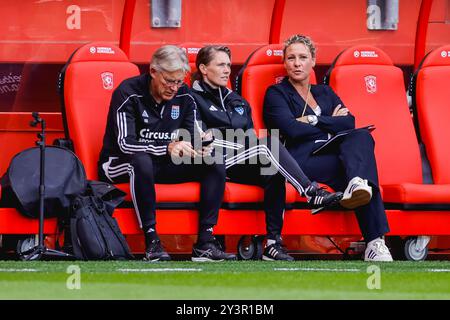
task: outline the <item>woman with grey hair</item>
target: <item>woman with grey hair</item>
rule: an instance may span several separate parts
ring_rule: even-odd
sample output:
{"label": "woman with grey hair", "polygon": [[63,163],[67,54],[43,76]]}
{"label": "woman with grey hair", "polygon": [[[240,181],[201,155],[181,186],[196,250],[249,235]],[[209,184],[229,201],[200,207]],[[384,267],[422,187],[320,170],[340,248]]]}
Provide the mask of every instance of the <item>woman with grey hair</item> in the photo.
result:
{"label": "woman with grey hair", "polygon": [[140,226],[143,230],[146,248],[144,259],[148,261],[159,261],[170,260],[170,256],[163,248],[156,231],[156,200],[155,183],[167,184],[194,181],[200,181],[199,229],[197,242],[194,246],[191,259],[195,261],[226,260],[234,260],[237,256],[224,253],[213,235],[213,227],[217,224],[218,214],[225,188],[225,169],[223,164],[207,164],[203,161],[194,164],[181,161],[173,162],[182,157],[190,159],[207,155],[207,150],[195,150],[190,139],[181,140],[179,134],[184,128],[191,136],[196,133],[194,101],[183,82],[186,72],[190,70],[185,53],[178,47],[169,45],[159,48],[153,55],[148,73],[124,80],[113,93],[98,167],[99,176],[101,180],[113,183],[130,182],[130,190],[134,206]]}

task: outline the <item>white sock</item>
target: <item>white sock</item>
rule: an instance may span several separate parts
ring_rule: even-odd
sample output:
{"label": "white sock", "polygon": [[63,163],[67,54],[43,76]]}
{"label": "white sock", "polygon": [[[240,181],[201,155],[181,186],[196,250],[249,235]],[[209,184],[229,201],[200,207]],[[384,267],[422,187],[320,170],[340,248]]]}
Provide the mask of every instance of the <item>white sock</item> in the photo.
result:
{"label": "white sock", "polygon": [[276,243],[276,240],[271,239],[267,239],[266,247]]}

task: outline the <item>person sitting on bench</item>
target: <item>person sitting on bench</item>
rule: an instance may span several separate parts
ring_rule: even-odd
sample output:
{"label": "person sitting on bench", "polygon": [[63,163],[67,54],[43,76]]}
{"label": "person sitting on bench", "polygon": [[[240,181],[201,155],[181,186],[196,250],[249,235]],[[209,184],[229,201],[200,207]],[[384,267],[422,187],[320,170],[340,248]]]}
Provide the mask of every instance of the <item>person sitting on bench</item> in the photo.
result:
{"label": "person sitting on bench", "polygon": [[[310,73],[315,64],[315,46],[310,38],[302,35],[294,35],[285,42],[284,51],[284,65],[288,73],[281,83],[269,87],[266,92],[263,109],[264,121],[269,128],[278,128],[285,139],[287,148],[296,160],[302,164],[306,174],[313,179],[331,186],[335,190],[343,190],[344,194],[339,203],[345,208],[354,209],[362,234],[367,245],[365,253],[365,261],[392,261],[392,257],[382,237],[389,231],[388,223],[378,184],[378,176],[374,151],[374,141],[368,129],[355,129],[355,118],[341,100],[328,85],[310,85]],[[319,141],[326,141],[329,137],[345,130],[351,130],[337,146],[330,146],[327,151],[319,154],[313,154]]]}
{"label": "person sitting on bench", "polygon": [[156,230],[156,202],[155,183],[176,183],[192,181],[200,181],[199,229],[197,241],[193,248],[192,261],[232,260],[237,259],[235,255],[225,253],[213,235],[213,228],[217,223],[218,215],[225,189],[225,166],[219,163],[207,164],[203,161],[196,163],[182,159],[202,158],[211,153],[211,147],[202,147],[194,149],[192,139],[181,140],[183,128],[192,138],[196,133],[195,104],[183,82],[186,74],[190,70],[186,55],[180,48],[170,45],[159,48],[153,55],[148,73],[123,81],[113,93],[98,167],[100,180],[116,183],[129,181],[132,199],[137,216],[144,233],[146,249],[144,259],[150,261],[159,261],[170,260],[170,256],[163,248]]}
{"label": "person sitting on bench", "polygon": [[[218,139],[214,142],[215,151],[223,155],[218,161],[225,162],[227,177],[233,182],[257,185],[264,187],[264,208],[266,215],[267,243],[262,258],[266,260],[293,260],[283,246],[281,237],[286,197],[285,181],[290,182],[302,196],[306,197],[310,206],[314,208],[322,208],[330,206],[338,202],[343,193],[330,193],[309,180],[300,167],[280,142],[272,135],[258,140],[253,124],[250,107],[247,101],[237,94],[226,87],[230,76],[231,58],[231,53],[229,48],[225,46],[204,46],[197,54],[196,65],[200,79],[193,82],[192,91],[199,113],[199,117],[206,128],[216,136],[226,140]],[[274,170],[268,170],[271,165]]]}

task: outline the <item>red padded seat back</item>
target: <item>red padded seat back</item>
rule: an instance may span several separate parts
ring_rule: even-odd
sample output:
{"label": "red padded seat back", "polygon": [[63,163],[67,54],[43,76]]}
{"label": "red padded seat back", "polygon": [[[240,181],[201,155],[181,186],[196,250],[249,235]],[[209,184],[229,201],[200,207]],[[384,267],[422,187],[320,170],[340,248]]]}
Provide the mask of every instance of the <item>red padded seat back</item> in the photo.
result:
{"label": "red padded seat back", "polygon": [[64,82],[64,102],[68,133],[74,144],[76,153],[85,167],[88,179],[97,179],[97,163],[102,143],[112,91],[125,79],[139,74],[138,67],[130,62],[122,50],[112,45],[104,43],[90,43],[79,48],[72,56],[65,71]]}
{"label": "red padded seat back", "polygon": [[192,74],[197,71],[196,64],[195,65],[197,55],[199,50],[203,47],[203,44],[191,42],[187,43],[184,43],[178,46],[184,50],[186,54],[188,59],[190,68],[191,68],[191,72],[186,75],[184,82],[190,87],[192,83],[191,78]]}
{"label": "red padded seat back", "polygon": [[[286,71],[283,62],[283,44],[270,44],[257,49],[248,59],[240,73],[239,82],[241,83],[239,92],[249,103],[252,109],[252,115],[254,126],[257,131],[265,128],[263,120],[263,102],[265,93],[268,87],[274,84],[281,82],[286,75]],[[315,73],[311,72],[311,81],[314,85],[316,81]]]}
{"label": "red padded seat back", "polygon": [[402,70],[393,65],[392,61],[386,53],[376,47],[368,46],[355,46],[346,50],[337,57],[330,75],[330,85],[335,91],[356,118],[356,127],[373,124],[377,127],[372,133],[376,142],[375,151],[378,167],[379,178],[381,184],[395,184],[407,182],[414,183],[422,183],[422,174],[420,154],[413,123],[407,101]]}
{"label": "red padded seat back", "polygon": [[441,184],[450,184],[450,152],[448,147],[450,139],[450,88],[450,44],[436,49],[431,52],[425,57],[417,74],[415,93],[415,100],[420,131],[421,137],[426,147],[427,154],[432,171],[434,183]]}

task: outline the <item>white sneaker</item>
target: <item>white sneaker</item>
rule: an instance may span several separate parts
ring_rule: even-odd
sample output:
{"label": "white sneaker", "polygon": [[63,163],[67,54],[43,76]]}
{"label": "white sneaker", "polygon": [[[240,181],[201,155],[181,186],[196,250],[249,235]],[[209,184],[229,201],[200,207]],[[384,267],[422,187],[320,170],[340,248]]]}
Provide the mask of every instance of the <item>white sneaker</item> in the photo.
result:
{"label": "white sneaker", "polygon": [[377,239],[370,241],[367,245],[365,252],[365,256],[364,261],[373,262],[389,262],[393,261],[393,259],[391,255],[389,250],[385,244],[384,239],[380,238],[377,238]]}
{"label": "white sneaker", "polygon": [[372,195],[372,187],[368,186],[368,181],[359,177],[354,177],[349,183],[340,202],[341,206],[348,209],[353,209],[367,204],[370,202]]}

